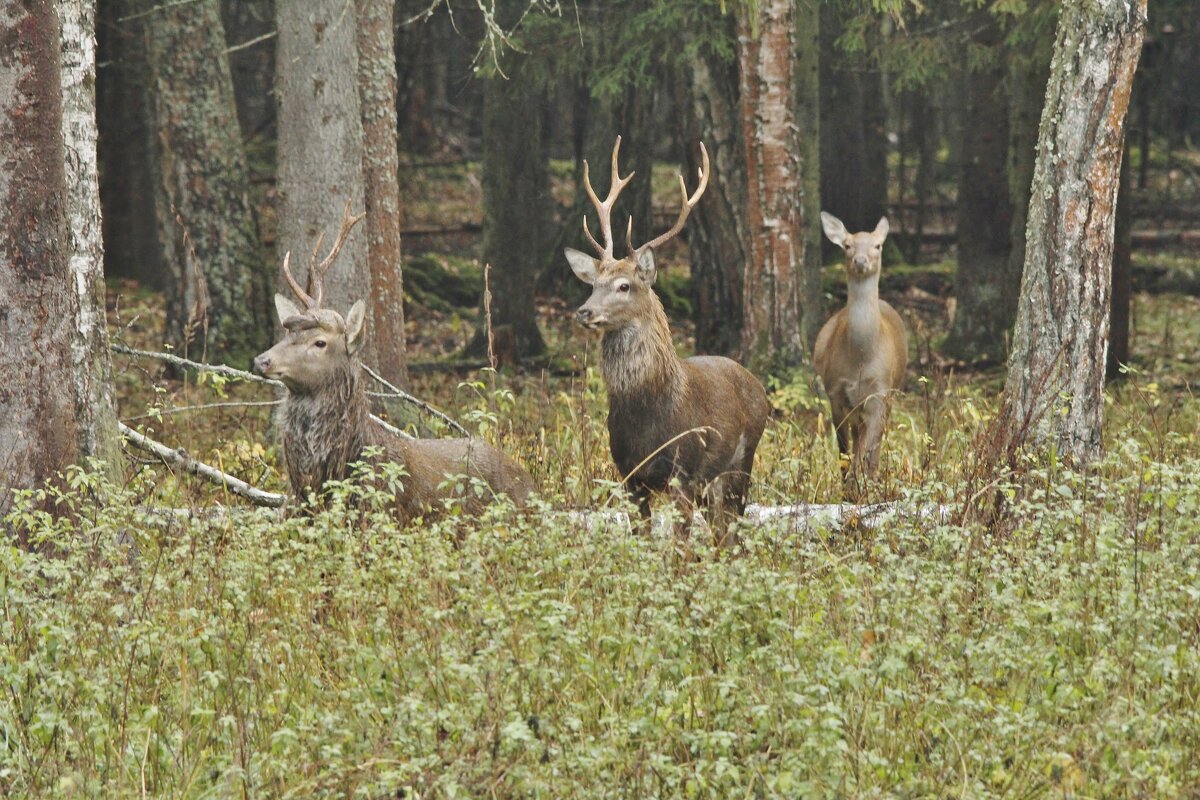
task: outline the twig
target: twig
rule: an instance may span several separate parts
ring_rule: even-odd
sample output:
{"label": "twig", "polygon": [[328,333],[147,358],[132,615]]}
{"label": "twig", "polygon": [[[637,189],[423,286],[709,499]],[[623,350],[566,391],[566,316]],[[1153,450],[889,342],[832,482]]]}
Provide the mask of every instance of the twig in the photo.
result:
{"label": "twig", "polygon": [[364,363],[362,367],[367,374],[387,389],[395,397],[416,406],[431,416],[441,419],[464,436],[469,438],[470,434],[464,427],[451,417],[427,403],[396,387]]}
{"label": "twig", "polygon": [[286,504],[288,495],[263,491],[206,463],[196,460],[181,449],[173,450],[118,421],[119,432],[135,446],[160,458],[165,462],[189,473],[200,476],[225,486],[233,493],[245,498],[258,505],[276,508]]}
{"label": "twig", "polygon": [[126,423],[145,419],[156,418],[166,415],[195,411],[239,407],[250,407],[273,406],[281,404],[279,399],[270,401],[232,401],[176,407],[158,410],[154,412],[126,418]]}
{"label": "twig", "polygon": [[227,47],[225,51],[227,55],[253,46],[264,41],[266,41],[277,36],[277,31],[271,31],[236,45]]}

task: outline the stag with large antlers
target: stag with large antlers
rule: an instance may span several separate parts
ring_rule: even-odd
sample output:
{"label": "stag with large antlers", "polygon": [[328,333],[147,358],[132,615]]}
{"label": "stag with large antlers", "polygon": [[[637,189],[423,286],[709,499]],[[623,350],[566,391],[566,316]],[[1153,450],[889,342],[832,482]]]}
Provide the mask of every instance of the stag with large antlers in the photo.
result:
{"label": "stag with large antlers", "polygon": [[[365,306],[362,300],[355,302],[345,317],[333,309],[323,308],[324,279],[353,227],[362,217],[351,216],[347,208],[337,238],[328,254],[319,261],[320,237],[310,259],[308,291],[302,288],[291,272],[291,253],[284,256],[283,275],[303,307],[276,293],[276,309],[285,332],[283,340],[253,360],[258,372],[283,382],[288,392],[279,415],[284,458],[294,495],[302,501],[315,492],[319,497],[326,482],[348,478],[350,464],[368,459],[402,464],[407,474],[396,500],[396,514],[403,522],[426,511],[438,511],[440,502],[459,495],[468,511],[475,511],[493,495],[505,494],[521,504],[532,490],[532,481],[524,469],[491,445],[476,439],[400,439],[372,421],[358,353],[364,341]],[[491,495],[485,498],[453,479],[458,476],[480,479],[490,488]],[[370,452],[383,452],[381,457],[367,456]]]}
{"label": "stag with large antlers", "polygon": [[626,232],[627,256],[615,258],[611,215],[616,198],[635,175],[619,176],[619,136],[612,151],[610,192],[602,202],[592,187],[587,162],[584,166],[584,187],[597,211],[603,245],[594,238],[585,217],[584,231],[598,258],[567,247],[566,257],[577,278],[592,286],[591,298],[576,312],[582,326],[603,332],[600,368],[608,389],[610,406],[608,424],[613,460],[648,520],[650,493],[668,491],[688,522],[697,501],[708,508],[715,533],[723,538],[731,520],[744,512],[755,452],[770,409],[761,383],[740,364],[724,357],[700,356],[681,360],[675,352],[665,311],[653,288],[657,273],[653,250],[677,235],[706,189],[710,174],[709,156],[701,143],[702,162],[697,189],[689,195],[681,175],[682,207],[677,221],[667,232],[636,248],[632,240],[632,220]]}

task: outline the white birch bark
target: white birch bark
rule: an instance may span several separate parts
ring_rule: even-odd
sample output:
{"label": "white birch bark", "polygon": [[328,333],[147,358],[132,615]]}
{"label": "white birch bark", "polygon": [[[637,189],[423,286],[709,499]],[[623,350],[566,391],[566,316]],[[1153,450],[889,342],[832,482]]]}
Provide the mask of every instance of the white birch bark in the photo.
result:
{"label": "white birch bark", "polygon": [[72,339],[73,378],[76,393],[79,454],[103,459],[112,470],[118,463],[120,452],[112,384],[112,370],[107,338],[99,192],[95,92],[95,0],[58,0],[61,29],[62,111],[62,133],[65,147],[66,209],[70,237],[68,261],[79,303]]}
{"label": "white birch bark", "polygon": [[1129,96],[1144,32],[1147,0],[1069,0],[1063,6],[1041,120],[1028,220],[1024,271],[1003,410],[1010,444],[1056,445],[1060,454],[1086,464],[1100,454],[1115,209]]}

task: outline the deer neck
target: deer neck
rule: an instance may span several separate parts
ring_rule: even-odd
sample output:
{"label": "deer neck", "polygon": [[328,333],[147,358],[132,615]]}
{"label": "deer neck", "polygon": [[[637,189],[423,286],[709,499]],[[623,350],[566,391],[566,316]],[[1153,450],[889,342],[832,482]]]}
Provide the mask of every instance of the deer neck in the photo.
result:
{"label": "deer neck", "polygon": [[618,329],[607,331],[602,338],[601,370],[610,396],[624,396],[648,394],[677,395],[681,389],[684,378],[683,365],[675,352],[666,315],[658,298],[653,296],[652,313],[645,318],[637,319]]}
{"label": "deer neck", "polygon": [[[295,466],[324,464],[328,470],[330,460],[349,462],[354,460],[368,443],[367,435],[370,410],[357,362],[351,362],[344,371],[313,391],[305,394],[289,393],[283,408],[283,423],[284,445],[289,454],[299,460]],[[345,468],[343,462],[337,469]]]}
{"label": "deer neck", "polygon": [[851,278],[848,282],[848,297],[847,301],[848,321],[847,331],[850,344],[856,349],[863,352],[870,352],[874,350],[881,330],[880,304],[878,286],[880,273],[876,272],[872,276],[860,279]]}

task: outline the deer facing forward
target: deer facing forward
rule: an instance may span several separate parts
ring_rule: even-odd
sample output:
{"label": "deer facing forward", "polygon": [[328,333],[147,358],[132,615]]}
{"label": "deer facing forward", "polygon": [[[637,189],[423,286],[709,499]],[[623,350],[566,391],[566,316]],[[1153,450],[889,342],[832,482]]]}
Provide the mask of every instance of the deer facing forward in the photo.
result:
{"label": "deer facing forward", "polygon": [[710,521],[727,522],[744,511],[754,457],[770,409],[761,383],[741,365],[727,358],[703,356],[681,360],[675,352],[664,308],[652,288],[657,275],[653,249],[677,235],[706,187],[710,168],[708,154],[702,147],[703,162],[698,189],[689,197],[681,175],[683,206],[675,225],[662,235],[635,249],[631,240],[632,220],[627,231],[628,256],[616,259],[610,214],[618,194],[634,176],[619,177],[619,136],[612,152],[611,187],[607,199],[600,201],[590,183],[587,161],[584,165],[584,188],[597,210],[604,244],[597,243],[584,219],[584,231],[599,258],[567,247],[566,257],[576,277],[593,287],[590,298],[577,312],[577,321],[589,329],[603,331],[600,367],[609,395],[608,425],[611,454],[647,521],[651,493],[672,489],[672,496],[688,522],[697,500],[711,507]]}
{"label": "deer facing forward", "polygon": [[[522,504],[532,490],[532,482],[525,470],[491,445],[476,439],[401,439],[372,421],[358,353],[364,341],[365,304],[357,300],[344,318],[336,311],[322,307],[323,277],[357,219],[347,216],[331,253],[319,265],[314,262],[309,272],[314,286],[312,296],[299,287],[290,270],[290,253],[284,258],[283,275],[305,307],[300,307],[279,293],[275,295],[276,310],[285,333],[283,340],[254,359],[254,366],[262,375],[282,381],[288,391],[279,415],[284,459],[295,498],[302,501],[312,492],[319,493],[329,481],[348,478],[350,464],[364,459],[366,448],[382,448],[383,456],[377,460],[398,463],[406,469],[402,490],[396,497],[396,516],[403,522],[427,510],[436,511],[439,500],[459,495],[451,477],[463,475],[484,480],[494,494],[507,494],[515,503]],[[461,496],[467,511],[476,511],[492,497],[480,498],[468,490]]]}
{"label": "deer facing forward", "polygon": [[888,419],[892,392],[902,389],[907,365],[907,336],[902,319],[892,306],[879,298],[882,247],[889,229],[887,218],[881,218],[874,231],[849,234],[842,221],[823,211],[820,216],[825,236],[845,251],[848,292],[847,305],[827,321],[818,334],[814,348],[814,362],[829,398],[840,453],[851,459],[846,479],[856,484],[862,476],[873,477],[877,469],[880,444]]}

